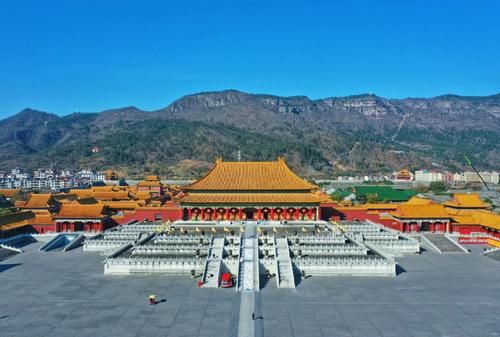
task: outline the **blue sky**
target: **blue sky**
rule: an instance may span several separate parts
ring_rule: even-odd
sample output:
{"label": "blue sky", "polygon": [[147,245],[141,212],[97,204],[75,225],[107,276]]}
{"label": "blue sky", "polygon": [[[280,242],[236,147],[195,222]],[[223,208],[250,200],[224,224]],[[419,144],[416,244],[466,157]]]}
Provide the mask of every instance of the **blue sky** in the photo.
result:
{"label": "blue sky", "polygon": [[423,0],[337,1],[97,1],[41,1],[5,0],[0,3],[0,117],[11,115],[26,107],[30,107],[63,115],[76,111],[96,111],[130,105],[149,110],[162,108],[183,95],[203,91],[237,89],[248,92],[284,95],[305,95],[315,98],[372,92],[385,97],[426,97],[449,93],[468,95],[487,95],[500,92],[500,1],[427,1]]}

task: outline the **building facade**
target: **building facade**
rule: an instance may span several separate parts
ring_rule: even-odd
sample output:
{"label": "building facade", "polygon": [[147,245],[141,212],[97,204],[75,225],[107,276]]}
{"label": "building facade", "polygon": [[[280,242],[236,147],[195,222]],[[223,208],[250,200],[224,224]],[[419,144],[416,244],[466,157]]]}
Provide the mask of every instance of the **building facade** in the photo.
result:
{"label": "building facade", "polygon": [[314,220],[320,218],[320,203],[332,201],[320,192],[318,186],[309,183],[293,173],[282,158],[278,158],[275,162],[225,162],[221,159],[217,160],[213,168],[202,178],[183,189],[187,194],[180,200],[184,220],[298,220],[305,219]]}

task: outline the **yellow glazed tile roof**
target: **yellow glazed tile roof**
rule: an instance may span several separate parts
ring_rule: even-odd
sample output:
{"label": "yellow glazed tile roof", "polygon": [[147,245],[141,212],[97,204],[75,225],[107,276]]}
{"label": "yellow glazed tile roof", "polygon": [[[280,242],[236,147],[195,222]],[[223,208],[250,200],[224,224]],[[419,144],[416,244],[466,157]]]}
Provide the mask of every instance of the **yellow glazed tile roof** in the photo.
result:
{"label": "yellow glazed tile roof", "polygon": [[72,194],[76,195],[79,198],[84,198],[93,197],[94,194],[92,190],[88,189],[71,189],[69,193]]}
{"label": "yellow glazed tile roof", "polygon": [[29,225],[35,216],[34,212],[28,211],[22,211],[24,212],[19,212],[6,215],[0,217],[0,230],[9,230]]}
{"label": "yellow glazed tile roof", "polygon": [[30,224],[30,220],[21,220],[21,221],[9,223],[9,224],[2,225],[0,226],[0,230],[2,230],[4,231],[13,229],[23,227]]}
{"label": "yellow glazed tile roof", "polygon": [[114,186],[112,185],[107,185],[105,186],[94,186],[92,187],[92,191],[97,192],[110,192],[114,190]]}
{"label": "yellow glazed tile roof", "polygon": [[391,213],[394,216],[398,218],[420,219],[435,218],[441,218],[446,219],[451,218],[450,214],[447,212],[443,206],[438,204],[422,205],[409,205],[401,204],[396,211]]}
{"label": "yellow glazed tile roof", "polygon": [[454,221],[459,224],[468,225],[474,224],[498,230],[500,230],[500,215],[484,210],[475,210],[473,211],[469,210],[465,210],[447,209]]}
{"label": "yellow glazed tile roof", "polygon": [[151,195],[150,191],[138,191],[133,194],[134,198],[141,200],[146,200],[151,199]]}
{"label": "yellow glazed tile roof", "polygon": [[83,219],[87,218],[91,219],[102,218],[104,205],[99,203],[97,204],[83,204],[73,203],[71,204],[63,204],[59,213],[55,218]]}
{"label": "yellow glazed tile roof", "polygon": [[399,204],[383,203],[371,203],[363,205],[365,209],[370,210],[382,209],[383,210],[394,210],[398,208]]}
{"label": "yellow glazed tile roof", "polygon": [[455,193],[451,201],[445,202],[442,205],[457,208],[483,208],[485,209],[489,207],[489,205],[483,202],[477,193],[465,194]]}
{"label": "yellow glazed tile roof", "polygon": [[302,203],[313,204],[323,202],[325,199],[313,193],[190,193],[180,200],[181,204],[293,204]]}
{"label": "yellow glazed tile roof", "polygon": [[217,160],[213,168],[203,177],[197,181],[185,187],[187,191],[208,190],[257,191],[282,190],[311,190],[318,187],[307,182],[299,177],[291,171],[282,158],[278,158],[278,161],[268,162],[225,162],[221,160]]}
{"label": "yellow glazed tile roof", "polygon": [[106,207],[113,209],[135,209],[141,206],[140,205],[137,201],[105,201],[103,202]]}
{"label": "yellow glazed tile roof", "polygon": [[158,187],[162,186],[161,182],[159,181],[141,181],[137,183],[137,187]]}
{"label": "yellow glazed tile roof", "polygon": [[129,192],[127,191],[112,191],[110,192],[94,192],[93,195],[95,199],[102,200],[128,200],[129,198]]}
{"label": "yellow glazed tile roof", "polygon": [[403,204],[408,205],[426,205],[433,204],[434,202],[434,201],[430,199],[422,198],[415,196],[411,198],[406,202]]}
{"label": "yellow glazed tile roof", "polygon": [[28,199],[24,204],[25,205],[19,205],[19,208],[47,208],[50,206],[49,202],[51,201],[52,197],[53,196],[49,193],[45,194],[35,194],[31,193]]}
{"label": "yellow glazed tile roof", "polygon": [[45,225],[52,224],[53,222],[53,217],[51,213],[47,211],[44,211],[40,212],[34,212],[35,217],[32,220],[30,224],[37,225]]}
{"label": "yellow glazed tile roof", "polygon": [[0,189],[0,195],[4,195],[6,198],[10,198],[14,196],[14,195],[20,191],[19,189]]}

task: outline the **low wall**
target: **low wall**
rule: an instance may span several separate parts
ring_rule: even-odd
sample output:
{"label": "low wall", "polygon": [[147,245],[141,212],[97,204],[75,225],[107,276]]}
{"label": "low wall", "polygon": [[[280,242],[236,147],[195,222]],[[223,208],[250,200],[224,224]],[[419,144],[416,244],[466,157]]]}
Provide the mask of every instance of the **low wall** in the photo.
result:
{"label": "low wall", "polygon": [[201,259],[198,261],[192,260],[194,261],[177,262],[158,259],[143,259],[116,258],[112,259],[107,259],[104,268],[104,274],[122,275],[139,274],[181,274],[190,275],[193,269],[196,273],[202,273],[205,264],[205,260]]}
{"label": "low wall", "polygon": [[340,275],[349,276],[396,276],[396,264],[392,262],[371,263],[361,264],[352,263],[323,265],[324,264],[305,264],[295,261],[295,265],[302,271],[309,275],[318,276],[342,276]]}

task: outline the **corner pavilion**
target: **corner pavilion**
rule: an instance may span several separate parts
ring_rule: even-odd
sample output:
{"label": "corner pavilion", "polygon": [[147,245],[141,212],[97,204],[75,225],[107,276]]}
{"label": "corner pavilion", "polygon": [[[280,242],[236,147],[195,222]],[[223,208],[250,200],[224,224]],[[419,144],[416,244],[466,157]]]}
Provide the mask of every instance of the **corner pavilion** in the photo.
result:
{"label": "corner pavilion", "polygon": [[217,160],[213,168],[202,178],[184,188],[186,195],[180,201],[184,220],[315,220],[320,218],[320,202],[332,202],[329,198],[322,195],[317,186],[309,183],[293,173],[282,158],[278,158],[275,162],[225,162],[221,159]]}

